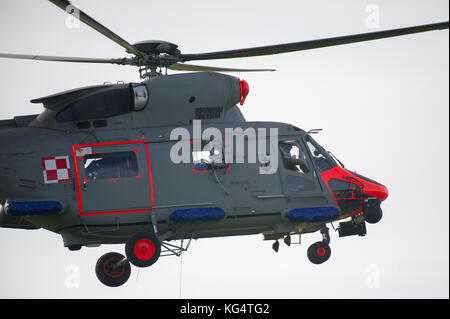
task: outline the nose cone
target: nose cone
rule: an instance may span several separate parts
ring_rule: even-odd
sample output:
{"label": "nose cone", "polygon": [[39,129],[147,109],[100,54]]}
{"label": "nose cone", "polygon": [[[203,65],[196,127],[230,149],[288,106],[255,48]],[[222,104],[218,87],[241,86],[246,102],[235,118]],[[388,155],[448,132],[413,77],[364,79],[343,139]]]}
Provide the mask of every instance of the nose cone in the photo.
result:
{"label": "nose cone", "polygon": [[366,184],[365,182],[366,186],[365,193],[366,191],[366,193],[383,201],[387,198],[389,194],[388,190],[386,186],[380,184],[368,183]]}
{"label": "nose cone", "polygon": [[386,186],[380,183],[361,175],[354,172],[350,172],[354,175],[364,184],[364,192],[369,195],[379,199],[383,201],[387,198],[389,194],[388,190]]}

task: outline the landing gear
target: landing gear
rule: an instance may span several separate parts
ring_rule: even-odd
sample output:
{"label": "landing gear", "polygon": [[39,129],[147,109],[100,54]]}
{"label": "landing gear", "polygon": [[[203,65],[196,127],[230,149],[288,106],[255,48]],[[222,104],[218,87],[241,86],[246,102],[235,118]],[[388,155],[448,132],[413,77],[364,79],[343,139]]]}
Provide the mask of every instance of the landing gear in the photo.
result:
{"label": "landing gear", "polygon": [[315,264],[322,264],[330,258],[331,254],[331,249],[329,245],[330,241],[329,230],[324,224],[320,230],[322,235],[322,241],[317,242],[313,244],[308,248],[307,252],[307,256],[310,261]]}
{"label": "landing gear", "polygon": [[331,249],[327,242],[320,241],[313,244],[308,248],[307,253],[308,258],[312,263],[317,264],[321,264],[328,260],[330,257],[331,253]]}
{"label": "landing gear", "polygon": [[100,257],[97,263],[95,268],[97,277],[104,285],[111,287],[117,287],[122,285],[128,280],[131,273],[131,268],[129,263],[124,256],[118,253],[113,252],[107,253]]}
{"label": "landing gear", "polygon": [[323,225],[320,230],[322,237],[322,241],[328,244],[330,243],[330,241],[329,228],[324,225]]}
{"label": "landing gear", "polygon": [[159,259],[161,252],[161,244],[157,237],[153,234],[148,232],[141,232],[137,233],[130,237],[125,246],[125,252],[128,260],[134,265],[138,267],[148,267],[155,263]]}
{"label": "landing gear", "polygon": [[111,287],[117,287],[122,285],[129,279],[131,272],[131,268],[130,263],[138,267],[147,267],[153,264],[159,259],[161,252],[161,244],[159,239],[154,234],[147,232],[139,232],[130,237],[125,246],[126,257],[118,253],[113,252],[105,254],[98,259],[95,269],[98,279],[105,285]]}

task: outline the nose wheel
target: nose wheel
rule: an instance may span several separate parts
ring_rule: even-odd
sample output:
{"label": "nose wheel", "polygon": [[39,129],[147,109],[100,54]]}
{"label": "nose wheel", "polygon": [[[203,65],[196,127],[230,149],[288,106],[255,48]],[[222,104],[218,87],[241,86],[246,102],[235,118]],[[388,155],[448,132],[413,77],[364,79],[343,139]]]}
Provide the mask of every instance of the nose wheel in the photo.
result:
{"label": "nose wheel", "polygon": [[[331,254],[330,241],[329,229],[324,223],[320,228],[320,232],[322,236],[322,240],[313,244],[308,248],[307,252],[307,256],[310,261],[314,264],[322,264],[330,258]],[[291,246],[292,242],[291,241],[291,236],[292,235],[288,234],[284,237],[283,241],[287,246]],[[280,238],[276,238],[275,242],[273,243],[272,248],[275,252],[278,252],[280,245],[278,239]],[[300,236],[299,238],[299,242],[293,244],[300,244]]]}
{"label": "nose wheel", "polygon": [[324,224],[320,230],[322,237],[322,241],[317,242],[313,244],[308,248],[307,252],[307,256],[310,261],[315,264],[322,264],[330,258],[331,254],[331,249],[329,245],[330,241],[329,230]]}
{"label": "nose wheel", "polygon": [[330,258],[331,254],[331,249],[327,242],[320,241],[313,244],[308,248],[307,252],[307,256],[310,261],[315,264],[321,264],[328,260]]}

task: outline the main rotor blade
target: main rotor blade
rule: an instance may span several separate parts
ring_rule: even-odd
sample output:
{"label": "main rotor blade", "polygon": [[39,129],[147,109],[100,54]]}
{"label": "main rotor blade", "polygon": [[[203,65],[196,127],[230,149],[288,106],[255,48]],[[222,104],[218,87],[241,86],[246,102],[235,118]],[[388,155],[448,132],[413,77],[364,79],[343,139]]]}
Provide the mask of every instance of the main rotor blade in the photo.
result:
{"label": "main rotor blade", "polygon": [[144,54],[138,50],[132,45],[122,38],[98,22],[86,14],[81,10],[71,4],[69,0],[48,0],[59,7],[68,13],[74,15],[78,19],[110,39],[126,49],[128,53],[134,54],[143,60],[145,60]]}
{"label": "main rotor blade", "polygon": [[345,36],[322,39],[298,42],[274,45],[248,48],[213,52],[208,53],[188,54],[180,54],[180,61],[203,60],[235,58],[258,56],[277,54],[333,46],[360,42],[399,36],[435,30],[449,29],[449,21],[445,22],[423,25],[411,27],[367,33]]}
{"label": "main rotor blade", "polygon": [[62,62],[70,62],[93,63],[106,63],[126,65],[135,65],[135,60],[132,59],[122,58],[111,59],[97,58],[69,57],[38,55],[9,54],[0,53],[0,58],[26,59],[29,60],[53,61]]}
{"label": "main rotor blade", "polygon": [[217,67],[203,66],[181,63],[175,63],[168,67],[168,68],[172,70],[183,71],[202,71],[223,72],[254,72],[271,71],[275,71],[275,69],[245,69],[229,68]]}

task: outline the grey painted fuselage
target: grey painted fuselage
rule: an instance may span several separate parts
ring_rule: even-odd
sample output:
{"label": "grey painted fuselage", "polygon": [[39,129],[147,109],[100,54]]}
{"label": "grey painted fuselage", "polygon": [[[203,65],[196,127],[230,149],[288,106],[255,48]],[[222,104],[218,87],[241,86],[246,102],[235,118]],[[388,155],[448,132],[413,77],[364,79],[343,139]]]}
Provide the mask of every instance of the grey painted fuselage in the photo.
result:
{"label": "grey painted fuselage", "polygon": [[[151,231],[156,226],[159,233],[170,233],[169,240],[264,233],[269,236],[282,237],[286,234],[316,231],[322,223],[305,223],[293,222],[286,218],[286,213],[295,208],[332,206],[339,209],[333,196],[322,180],[311,155],[307,154],[308,167],[313,168],[305,175],[285,168],[280,158],[275,174],[260,174],[261,162],[250,163],[245,152],[243,164],[234,162],[212,170],[197,170],[195,163],[173,163],[170,157],[171,148],[179,141],[169,139],[174,127],[186,129],[193,137],[192,120],[201,119],[202,129],[215,128],[225,136],[225,129],[267,129],[277,129],[278,141],[294,140],[304,146],[305,132],[289,124],[269,122],[246,122],[236,105],[239,100],[239,84],[235,78],[215,73],[206,72],[160,77],[144,81],[148,91],[148,102],[143,110],[127,112],[103,118],[96,117],[95,108],[89,114],[72,112],[86,118],[58,121],[57,116],[70,105],[105,89],[126,88],[123,84],[95,87],[67,92],[37,100],[47,107],[40,115],[0,121],[0,200],[2,204],[13,202],[60,202],[63,208],[59,214],[50,216],[10,216],[4,209],[0,213],[0,226],[29,229],[43,228],[62,235],[65,246],[110,243],[124,243],[134,233],[141,230]],[[85,158],[99,153],[136,154],[136,174],[120,178],[96,179],[89,175]],[[219,220],[183,222],[174,221],[170,217],[176,210],[217,207],[223,209],[225,217]],[[63,157],[68,159],[70,181],[47,183],[43,168],[43,159]],[[244,136],[246,150],[249,139]]]}

